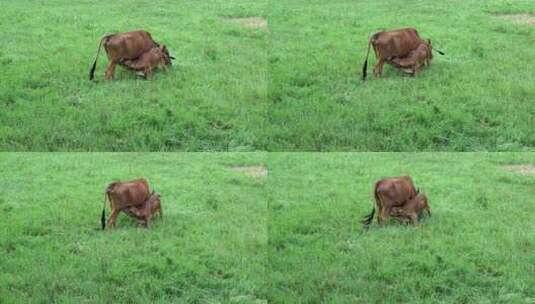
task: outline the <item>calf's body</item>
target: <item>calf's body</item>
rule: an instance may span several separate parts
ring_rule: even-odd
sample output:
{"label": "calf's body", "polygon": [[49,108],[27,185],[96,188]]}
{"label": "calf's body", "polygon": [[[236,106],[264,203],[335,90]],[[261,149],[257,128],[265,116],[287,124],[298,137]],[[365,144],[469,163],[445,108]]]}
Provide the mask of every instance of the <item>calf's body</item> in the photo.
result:
{"label": "calf's body", "polygon": [[156,192],[152,192],[147,200],[142,205],[129,207],[124,210],[128,215],[135,218],[142,224],[148,228],[150,223],[151,218],[157,213],[159,213],[161,219],[163,216],[161,204],[160,197]]}
{"label": "calf's body", "polygon": [[405,57],[392,59],[392,64],[406,72],[410,73],[414,76],[418,74],[422,66],[430,65],[432,58],[432,47],[430,42],[420,44],[416,49],[412,51]]}
{"label": "calf's body", "polygon": [[150,77],[155,69],[159,67],[163,68],[167,71],[166,59],[165,61],[166,51],[167,51],[165,47],[155,47],[141,55],[139,58],[132,60],[133,59],[122,60],[120,63],[129,69],[136,71],[141,72],[146,76]]}
{"label": "calf's body", "polygon": [[430,217],[431,213],[429,205],[427,196],[423,193],[419,193],[418,195],[401,206],[393,207],[391,213],[392,216],[403,218],[409,220],[413,225],[417,225],[419,216],[425,210]]}

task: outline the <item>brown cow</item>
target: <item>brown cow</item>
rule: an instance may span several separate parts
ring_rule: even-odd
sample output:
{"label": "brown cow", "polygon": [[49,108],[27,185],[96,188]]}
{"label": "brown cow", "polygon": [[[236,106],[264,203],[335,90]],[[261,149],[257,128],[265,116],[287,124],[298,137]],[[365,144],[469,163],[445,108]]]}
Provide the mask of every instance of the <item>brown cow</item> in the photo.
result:
{"label": "brown cow", "polygon": [[[159,47],[160,45],[154,41],[148,32],[142,30],[132,31],[133,32],[118,33],[105,36],[101,39],[94,62],[90,71],[89,76],[90,80],[94,79],[94,74],[101,47],[104,45],[109,61],[109,63],[105,73],[106,79],[111,79],[113,78],[116,65],[126,60],[134,60],[138,58],[155,47]],[[175,59],[167,54],[166,58],[168,58],[165,65],[171,65],[171,59]]]}
{"label": "brown cow", "polygon": [[[370,48],[372,45],[377,59],[377,62],[374,68],[374,76],[382,75],[384,63],[388,63],[391,64],[393,59],[398,58],[403,58],[409,55],[409,53],[417,48],[421,44],[426,42],[421,39],[416,29],[412,28],[404,28],[402,29],[388,31],[384,31],[376,33],[370,38],[366,57],[363,69],[363,80],[365,80],[367,75],[367,67]],[[438,50],[436,50],[439,54],[444,55],[444,53]]]}
{"label": "brown cow", "polygon": [[401,69],[405,72],[409,73],[415,76],[419,73],[421,67],[430,65],[432,58],[432,48],[431,41],[430,40],[421,44],[414,50],[410,52],[408,56],[401,58],[395,58],[391,61],[393,65]]}
{"label": "brown cow", "polygon": [[149,187],[148,182],[144,179],[140,178],[135,180],[124,182],[114,182],[108,185],[105,191],[104,203],[101,220],[103,230],[106,226],[105,215],[106,199],[109,200],[111,208],[111,214],[108,220],[108,225],[111,227],[115,227],[117,217],[120,212],[135,206],[141,206],[149,197]]}
{"label": "brown cow", "polygon": [[392,207],[401,206],[416,196],[418,193],[410,176],[403,176],[391,178],[383,179],[376,182],[374,189],[375,206],[371,213],[364,218],[363,223],[367,226],[370,224],[374,216],[376,207],[378,210],[378,216],[377,218],[378,222],[381,226],[385,224],[391,212]]}
{"label": "brown cow", "polygon": [[134,60],[129,59],[127,60],[123,60],[119,63],[131,70],[140,72],[146,77],[151,77],[153,70],[159,67],[164,68],[162,69],[167,70],[167,62],[170,62],[168,52],[165,46],[161,47],[155,47],[141,55],[140,57]]}
{"label": "brown cow", "polygon": [[164,217],[163,216],[161,204],[160,195],[152,191],[148,199],[142,205],[129,207],[124,210],[128,215],[135,218],[142,224],[146,227],[149,228],[149,223],[154,214],[159,213],[160,218]]}
{"label": "brown cow", "polygon": [[419,216],[423,211],[427,212],[428,216],[431,216],[431,213],[429,205],[427,196],[423,193],[419,193],[416,197],[406,202],[403,206],[397,207],[393,207],[391,211],[391,215],[395,217],[399,217],[405,219],[410,220],[413,225],[417,225]]}

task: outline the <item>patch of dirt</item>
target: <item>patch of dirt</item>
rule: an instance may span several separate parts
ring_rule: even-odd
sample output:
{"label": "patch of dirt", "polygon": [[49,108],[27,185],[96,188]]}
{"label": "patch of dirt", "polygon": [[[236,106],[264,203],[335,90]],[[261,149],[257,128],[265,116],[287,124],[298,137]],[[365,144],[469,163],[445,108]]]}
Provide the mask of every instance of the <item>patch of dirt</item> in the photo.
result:
{"label": "patch of dirt", "polygon": [[504,167],[506,170],[521,174],[522,175],[535,175],[535,165],[507,165],[509,166],[504,166]]}
{"label": "patch of dirt", "polygon": [[530,14],[496,14],[495,16],[498,18],[510,21],[517,24],[522,24],[535,25],[535,16]]}
{"label": "patch of dirt", "polygon": [[262,17],[236,17],[226,18],[231,22],[237,24],[245,28],[255,29],[268,30],[268,23],[266,19]]}
{"label": "patch of dirt", "polygon": [[268,174],[268,169],[264,166],[235,166],[231,168],[233,171],[238,172],[250,177],[259,178],[266,177]]}

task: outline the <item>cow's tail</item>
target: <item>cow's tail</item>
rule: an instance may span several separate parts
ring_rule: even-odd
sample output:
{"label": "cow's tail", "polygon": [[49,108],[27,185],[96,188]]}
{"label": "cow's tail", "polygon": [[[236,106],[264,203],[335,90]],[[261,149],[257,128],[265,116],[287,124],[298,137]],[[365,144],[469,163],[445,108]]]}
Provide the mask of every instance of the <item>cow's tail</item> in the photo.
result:
{"label": "cow's tail", "polygon": [[107,187],[105,192],[104,194],[103,211],[102,209],[101,221],[102,229],[104,230],[106,226],[106,218],[105,214],[106,202],[107,199],[111,204],[111,196],[110,198],[111,187],[115,184],[113,183]]}
{"label": "cow's tail", "polygon": [[374,207],[371,212],[371,213],[365,216],[364,217],[362,221],[362,225],[363,224],[365,229],[369,228],[369,226],[373,220],[375,213],[375,207]]}
{"label": "cow's tail", "polygon": [[107,35],[109,36],[104,36],[101,40],[96,54],[95,59],[89,73],[89,79],[92,80],[94,79],[94,74],[96,67],[98,58],[102,45],[111,35]]}
{"label": "cow's tail", "polygon": [[104,199],[103,208],[102,212],[101,219],[102,230],[105,230],[106,224],[105,207],[106,209],[106,200],[108,197],[108,192],[106,189],[106,192],[104,194]]}
{"label": "cow's tail", "polygon": [[367,76],[367,72],[368,60],[370,50],[373,38],[369,40],[367,52],[365,61],[363,66],[362,73],[362,78],[363,82],[365,80]]}

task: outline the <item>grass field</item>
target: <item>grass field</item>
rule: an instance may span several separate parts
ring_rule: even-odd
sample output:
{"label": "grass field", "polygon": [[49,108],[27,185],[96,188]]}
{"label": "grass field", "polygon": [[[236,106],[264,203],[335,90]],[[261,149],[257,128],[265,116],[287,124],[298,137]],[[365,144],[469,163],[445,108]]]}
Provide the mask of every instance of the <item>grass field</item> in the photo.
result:
{"label": "grass field", "polygon": [[[266,162],[264,154],[60,154],[5,154],[0,154],[0,186],[2,194],[0,198],[0,303],[260,303],[265,298],[264,279],[267,239],[266,219],[267,204],[264,191],[265,178],[248,176],[230,169],[237,165],[262,165]],[[116,179],[129,179],[145,176],[153,188],[162,195],[163,220],[155,219],[150,230],[139,227],[136,222],[123,214],[119,217],[116,230],[103,232],[100,228],[100,215],[103,199],[103,190],[108,183]]]}
{"label": "grass field", "polygon": [[[0,153],[1,178],[0,220],[0,303],[7,303],[257,303],[533,303],[535,299],[535,203],[535,154],[425,154],[324,153],[152,154],[68,153],[28,154]],[[403,174],[412,174],[418,187],[428,194],[433,214],[417,228],[391,224],[381,229],[375,223],[363,234],[359,220],[372,209],[372,185],[379,178]],[[150,230],[143,229],[125,215],[120,216],[116,231],[101,231],[99,219],[105,186],[112,180],[136,178],[144,175],[156,191],[162,194],[163,220],[155,219]],[[235,170],[235,166],[266,166],[270,173],[259,170]],[[524,165],[519,172],[511,171],[513,165]]]}
{"label": "grass field", "polygon": [[[270,285],[268,303],[535,303],[535,186],[535,154],[402,154],[344,154],[334,153],[312,154],[290,154],[270,155],[269,209],[268,281]],[[360,218],[371,211],[373,183],[382,177],[412,174],[417,186],[428,194],[433,216],[423,221],[418,228],[392,224],[381,230],[375,222],[366,233],[361,234]],[[504,169],[509,164],[526,164],[524,172],[532,175],[523,175]]]}
{"label": "grass field", "polygon": [[[0,77],[0,146],[2,150],[45,151],[162,151],[166,150],[199,151],[255,150],[261,137],[266,108],[267,34],[266,30],[244,27],[234,22],[234,17],[261,16],[265,14],[266,2],[241,0],[204,2],[200,1],[82,1],[54,0],[44,1],[2,1],[0,28],[2,39],[0,46],[0,61],[3,67]],[[172,55],[177,58],[170,73],[158,73],[152,81],[139,80],[130,72],[117,68],[116,81],[104,82],[104,72],[107,62],[105,51],[101,53],[96,73],[97,83],[88,82],[88,72],[96,53],[100,38],[106,34],[136,29],[147,29],[156,41],[167,45]]]}
{"label": "grass field", "polygon": [[[269,151],[307,150],[411,151],[432,150],[476,151],[483,150],[521,150],[535,147],[535,137],[532,131],[535,120],[535,107],[532,100],[535,95],[535,76],[530,65],[523,58],[535,58],[535,26],[526,24],[518,24],[497,18],[497,14],[535,13],[535,2],[528,0],[511,1],[493,0],[399,1],[395,0],[371,1],[338,0],[332,1],[307,0],[275,1],[269,14],[272,42],[269,58],[269,98],[271,102],[266,145]],[[423,37],[432,39],[434,46],[444,51],[446,56],[436,55],[431,69],[423,71],[417,79],[407,77],[391,67],[386,67],[383,79],[370,79],[364,83],[360,79],[369,37],[377,30],[415,26]],[[369,73],[376,60],[371,53]]]}
{"label": "grass field", "polygon": [[[499,0],[395,1],[312,0],[268,1],[231,0],[227,1],[86,1],[22,1],[2,1],[0,58],[3,68],[0,78],[0,149],[4,151],[249,151],[312,151],[436,151],[523,151],[535,148],[535,136],[532,130],[535,114],[532,98],[535,94],[535,77],[528,59],[535,57],[533,25],[498,18],[499,14],[535,14],[535,4],[530,0],[506,1]],[[102,53],[97,70],[97,83],[88,82],[87,76],[100,38],[106,34],[140,28],[150,31],[156,40],[167,45],[177,59],[170,73],[160,73],[151,81],[140,80],[127,71],[118,70],[116,82],[104,82],[103,75],[107,60]],[[431,68],[414,80],[387,66],[383,79],[360,80],[368,38],[375,31],[413,25],[448,55],[436,57]],[[370,66],[376,61],[371,55]]]}

